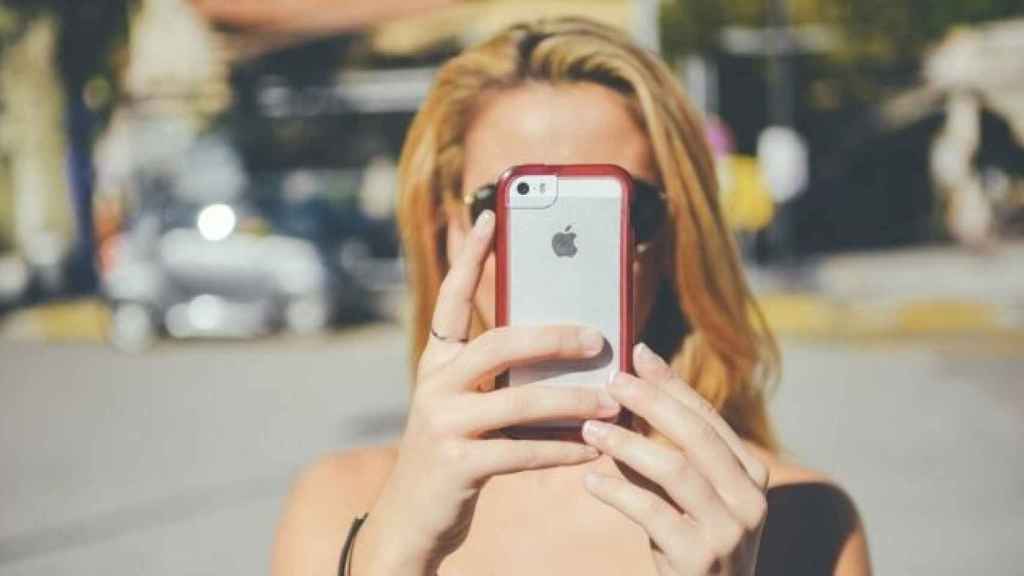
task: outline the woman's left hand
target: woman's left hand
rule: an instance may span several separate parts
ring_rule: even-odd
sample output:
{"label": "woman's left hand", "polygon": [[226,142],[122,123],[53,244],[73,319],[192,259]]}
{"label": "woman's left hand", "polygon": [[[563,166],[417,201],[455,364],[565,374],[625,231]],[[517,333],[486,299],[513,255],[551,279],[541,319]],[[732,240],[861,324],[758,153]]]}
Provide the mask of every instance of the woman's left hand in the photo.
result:
{"label": "woman's left hand", "polygon": [[584,441],[632,469],[625,479],[588,472],[585,484],[591,493],[641,526],[649,537],[654,561],[660,576],[681,576],[713,574],[753,575],[766,511],[767,467],[748,452],[738,436],[705,399],[678,378],[666,363],[642,343],[634,349],[634,365],[639,378],[620,372],[606,387],[615,400],[645,420],[665,441],[605,422],[588,420],[584,427]]}

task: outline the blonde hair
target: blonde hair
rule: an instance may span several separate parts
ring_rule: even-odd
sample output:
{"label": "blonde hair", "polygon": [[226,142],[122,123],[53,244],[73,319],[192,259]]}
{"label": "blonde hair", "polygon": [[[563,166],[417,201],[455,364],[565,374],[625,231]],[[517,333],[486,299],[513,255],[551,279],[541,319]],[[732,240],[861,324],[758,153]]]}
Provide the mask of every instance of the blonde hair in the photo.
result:
{"label": "blonde hair", "polygon": [[[412,344],[414,367],[423,351],[439,287],[446,270],[444,203],[456,201],[462,189],[464,135],[484,92],[516,87],[526,82],[564,83],[593,82],[620,92],[650,140],[669,214],[662,237],[671,251],[670,304],[678,321],[690,324],[689,334],[676,325],[663,328],[678,335],[673,344],[656,351],[668,357],[674,370],[710,402],[740,435],[768,449],[778,449],[765,408],[764,390],[779,370],[778,348],[743,275],[730,230],[726,226],[719,204],[715,173],[700,118],[668,68],[657,57],[632,44],[625,32],[581,18],[559,18],[512,26],[481,45],[469,49],[444,64],[408,134],[400,160],[398,217],[413,297]],[[477,334],[481,328],[478,317],[473,324]],[[667,317],[663,314],[652,314],[652,321]]]}

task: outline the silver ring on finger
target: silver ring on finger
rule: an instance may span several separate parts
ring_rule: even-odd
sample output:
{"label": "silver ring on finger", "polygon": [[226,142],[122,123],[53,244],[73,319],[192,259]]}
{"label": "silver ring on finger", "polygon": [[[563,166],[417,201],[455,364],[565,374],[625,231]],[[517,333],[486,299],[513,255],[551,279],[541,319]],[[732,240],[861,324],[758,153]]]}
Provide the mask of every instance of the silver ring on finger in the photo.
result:
{"label": "silver ring on finger", "polygon": [[431,324],[430,331],[431,336],[443,342],[448,343],[464,343],[468,342],[468,337],[464,337],[460,338],[447,336],[442,335],[437,332]]}

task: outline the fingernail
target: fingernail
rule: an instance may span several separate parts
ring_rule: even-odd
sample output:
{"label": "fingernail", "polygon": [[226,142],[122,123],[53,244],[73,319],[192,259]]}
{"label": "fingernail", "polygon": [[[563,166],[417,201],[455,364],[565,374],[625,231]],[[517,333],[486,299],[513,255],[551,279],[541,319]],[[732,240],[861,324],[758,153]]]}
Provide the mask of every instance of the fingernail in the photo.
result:
{"label": "fingernail", "polygon": [[600,331],[590,328],[586,328],[580,332],[579,339],[584,351],[588,355],[595,355],[601,352],[604,346],[604,338]]}
{"label": "fingernail", "polygon": [[606,437],[611,426],[603,422],[596,420],[587,420],[584,424],[582,431],[584,438],[590,443],[595,443]]}
{"label": "fingernail", "polygon": [[649,362],[656,361],[657,357],[653,351],[645,344],[645,343],[641,342],[636,345],[636,349],[639,356],[644,362]]}
{"label": "fingernail", "polygon": [[474,227],[474,231],[480,238],[486,238],[489,234],[494,221],[494,213],[490,210],[484,210],[478,217]]}

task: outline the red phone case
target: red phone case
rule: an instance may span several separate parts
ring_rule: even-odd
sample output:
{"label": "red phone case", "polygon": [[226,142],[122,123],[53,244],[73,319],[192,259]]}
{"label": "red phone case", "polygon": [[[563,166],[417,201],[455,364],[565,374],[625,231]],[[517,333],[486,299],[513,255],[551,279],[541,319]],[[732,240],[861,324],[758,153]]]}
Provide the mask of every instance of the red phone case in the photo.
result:
{"label": "red phone case", "polygon": [[[612,177],[620,181],[623,191],[620,224],[620,320],[619,371],[633,373],[632,358],[632,349],[635,342],[635,301],[633,287],[633,273],[634,246],[630,214],[631,199],[634,193],[630,175],[620,166],[609,164],[583,164],[561,165],[528,164],[515,166],[506,170],[499,179],[495,206],[496,222],[495,250],[496,264],[496,304],[495,317],[497,326],[507,326],[509,314],[507,266],[508,246],[508,216],[507,211],[509,184],[514,178],[525,175],[588,176]],[[580,428],[560,429],[526,426],[515,426],[502,429],[508,437],[526,439],[573,439],[581,441]],[[628,428],[632,422],[632,414],[624,406],[613,421],[617,424]],[[496,379],[496,388],[508,385],[507,372]]]}

